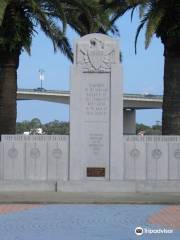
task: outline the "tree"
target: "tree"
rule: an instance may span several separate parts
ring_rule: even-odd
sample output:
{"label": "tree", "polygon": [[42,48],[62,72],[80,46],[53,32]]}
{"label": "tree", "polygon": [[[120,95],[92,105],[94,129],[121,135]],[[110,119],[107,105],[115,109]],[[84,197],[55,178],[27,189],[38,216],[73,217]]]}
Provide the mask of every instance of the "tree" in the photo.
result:
{"label": "tree", "polygon": [[62,135],[69,135],[69,122],[61,122],[57,120],[52,121],[44,124],[42,123],[41,123],[40,119],[36,118],[34,118],[30,121],[17,122],[16,125],[16,133],[18,134],[22,134],[25,132],[29,132],[29,134],[38,134],[38,129],[42,129],[42,134],[55,135],[61,134]]}
{"label": "tree", "polygon": [[42,30],[52,41],[55,51],[58,49],[72,61],[73,58],[70,44],[66,35],[66,27],[68,23],[73,28],[81,35],[91,32],[99,32],[97,31],[105,32],[111,28],[107,13],[102,11],[102,7],[99,3],[99,1],[93,0],[86,1],[86,0],[37,0],[0,0],[0,134],[11,134],[15,133],[16,115],[16,102],[17,80],[17,71],[19,64],[19,57],[23,50],[25,50],[30,53],[32,39],[38,24]]}
{"label": "tree", "polygon": [[138,6],[139,10],[141,22],[137,30],[135,41],[135,50],[139,33],[144,26],[146,26],[145,41],[145,48],[148,47],[154,34],[160,39],[164,46],[164,85],[163,104],[162,127],[162,135],[180,135],[180,1],[178,0],[127,0],[127,9],[132,9],[132,14]]}
{"label": "tree", "polygon": [[30,121],[24,120],[26,121],[21,122],[17,122],[16,125],[16,134],[23,134],[25,132],[30,132],[31,128],[30,125]]}
{"label": "tree", "polygon": [[54,120],[54,121],[47,123],[43,126],[43,132],[44,132],[49,135],[57,135],[55,134],[69,135],[69,122],[59,122],[58,120]]}
{"label": "tree", "polygon": [[151,131],[152,130],[150,126],[147,126],[141,123],[142,124],[138,124],[137,122],[136,127],[136,134],[139,135],[142,131],[144,134],[145,135],[149,135],[149,134]]}
{"label": "tree", "polygon": [[42,124],[39,118],[33,118],[30,123],[30,128],[39,128],[43,125]]}
{"label": "tree", "polygon": [[137,135],[141,135],[141,133],[144,135],[161,135],[162,133],[162,127],[161,125],[157,125],[157,124],[152,126],[152,127],[142,124],[143,123],[139,124],[137,122],[136,127],[136,133]]}

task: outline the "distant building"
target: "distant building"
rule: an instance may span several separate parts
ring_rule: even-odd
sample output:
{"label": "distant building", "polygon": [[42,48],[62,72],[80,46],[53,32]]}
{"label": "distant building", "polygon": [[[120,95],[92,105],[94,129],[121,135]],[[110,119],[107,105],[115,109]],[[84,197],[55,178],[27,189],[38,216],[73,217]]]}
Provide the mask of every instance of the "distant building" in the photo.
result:
{"label": "distant building", "polygon": [[37,129],[32,129],[29,131],[22,133],[25,135],[42,135],[43,133],[43,129],[41,128],[35,128]]}
{"label": "distant building", "polygon": [[30,132],[28,131],[23,133],[25,135],[30,135]]}

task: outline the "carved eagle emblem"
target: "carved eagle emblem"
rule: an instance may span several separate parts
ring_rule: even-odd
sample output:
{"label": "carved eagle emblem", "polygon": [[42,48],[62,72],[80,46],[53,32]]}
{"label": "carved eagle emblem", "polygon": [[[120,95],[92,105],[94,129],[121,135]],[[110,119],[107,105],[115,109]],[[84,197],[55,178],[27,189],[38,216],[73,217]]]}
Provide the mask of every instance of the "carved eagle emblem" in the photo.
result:
{"label": "carved eagle emblem", "polygon": [[114,61],[114,49],[108,47],[107,48],[103,42],[95,38],[94,38],[90,40],[90,43],[88,48],[82,48],[80,49],[81,59],[82,59],[80,63],[83,67],[84,68],[90,71],[106,71],[110,69],[111,67],[111,65]]}

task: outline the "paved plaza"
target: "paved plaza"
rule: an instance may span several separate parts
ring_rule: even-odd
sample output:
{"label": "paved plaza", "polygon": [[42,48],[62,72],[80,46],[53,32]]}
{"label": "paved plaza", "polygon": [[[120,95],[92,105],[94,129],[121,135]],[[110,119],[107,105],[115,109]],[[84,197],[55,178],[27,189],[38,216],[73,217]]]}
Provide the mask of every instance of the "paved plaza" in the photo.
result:
{"label": "paved plaza", "polygon": [[[145,239],[168,239],[180,240],[180,205],[147,205],[113,204],[111,205],[83,204],[6,204],[0,204],[0,239],[3,240],[71,240],[122,240]],[[135,228],[141,226],[145,232],[142,236],[136,236],[135,232]],[[151,233],[154,231],[169,231],[169,233]]]}

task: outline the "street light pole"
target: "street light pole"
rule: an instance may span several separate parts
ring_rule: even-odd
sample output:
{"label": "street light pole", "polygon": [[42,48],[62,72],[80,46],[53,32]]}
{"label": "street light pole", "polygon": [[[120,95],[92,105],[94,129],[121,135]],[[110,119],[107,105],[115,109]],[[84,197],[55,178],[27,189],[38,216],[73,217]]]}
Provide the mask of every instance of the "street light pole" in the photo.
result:
{"label": "street light pole", "polygon": [[45,71],[43,69],[39,69],[39,78],[41,82],[41,87],[40,87],[42,91],[43,86],[42,85],[42,80],[43,82],[45,78],[44,75]]}

